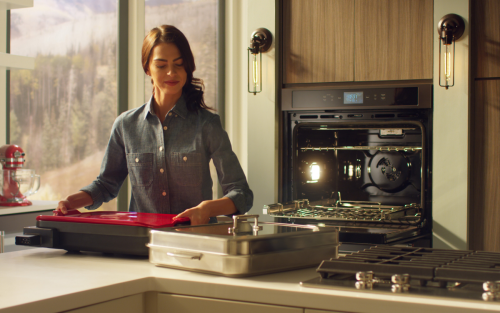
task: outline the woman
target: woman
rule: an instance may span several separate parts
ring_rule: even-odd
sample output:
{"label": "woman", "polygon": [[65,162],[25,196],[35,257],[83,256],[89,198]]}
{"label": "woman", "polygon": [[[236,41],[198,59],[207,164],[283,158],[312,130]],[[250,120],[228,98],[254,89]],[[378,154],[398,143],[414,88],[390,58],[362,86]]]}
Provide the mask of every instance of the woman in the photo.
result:
{"label": "woman", "polygon": [[[253,194],[249,187],[242,169],[233,151],[227,134],[222,128],[219,116],[208,111],[203,99],[203,84],[201,80],[193,77],[195,69],[194,58],[187,39],[175,26],[164,25],[151,30],[144,40],[142,50],[142,63],[145,73],[150,76],[153,86],[153,94],[149,102],[138,108],[123,113],[115,120],[99,176],[96,180],[76,193],[59,202],[57,209],[64,214],[70,209],[86,208],[94,209],[116,197],[123,182],[129,174],[132,188],[129,211],[140,212],[179,214],[178,217],[189,217],[193,226],[216,221],[215,216],[222,215],[243,214],[251,208],[253,201]],[[209,169],[209,159],[213,160],[225,197],[212,201],[212,182]]]}

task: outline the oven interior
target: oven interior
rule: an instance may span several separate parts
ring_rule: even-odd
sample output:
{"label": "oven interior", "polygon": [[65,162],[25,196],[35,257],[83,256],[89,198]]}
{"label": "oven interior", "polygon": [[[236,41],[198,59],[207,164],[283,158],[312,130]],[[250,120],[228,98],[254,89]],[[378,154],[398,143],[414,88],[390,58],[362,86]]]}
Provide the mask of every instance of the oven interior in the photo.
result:
{"label": "oven interior", "polygon": [[313,223],[340,226],[340,238],[345,247],[347,243],[364,244],[393,244],[424,239],[419,245],[430,246],[430,210],[428,178],[430,174],[428,134],[429,112],[422,110],[394,112],[364,111],[338,111],[333,114],[325,111],[285,112],[288,129],[286,138],[282,176],[282,202],[266,206],[267,212],[279,222],[307,224]]}
{"label": "oven interior", "polygon": [[401,122],[387,121],[385,122],[343,122],[299,123],[294,125],[292,158],[293,168],[292,195],[294,199],[307,199],[311,202],[327,199],[339,200],[343,203],[369,204],[388,206],[412,205],[422,207],[423,194],[422,175],[425,158],[423,151],[424,128],[421,123],[414,121]]}

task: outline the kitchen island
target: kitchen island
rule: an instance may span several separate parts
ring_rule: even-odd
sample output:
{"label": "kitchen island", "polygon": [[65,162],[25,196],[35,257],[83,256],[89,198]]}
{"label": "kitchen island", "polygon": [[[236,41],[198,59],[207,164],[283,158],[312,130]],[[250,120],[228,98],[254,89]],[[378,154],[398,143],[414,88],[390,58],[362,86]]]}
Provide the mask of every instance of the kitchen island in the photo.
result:
{"label": "kitchen island", "polygon": [[500,302],[489,302],[383,293],[372,291],[338,290],[301,287],[298,283],[318,276],[313,268],[245,278],[231,278],[158,267],[150,263],[147,258],[89,253],[68,253],[63,250],[37,248],[27,250],[0,254],[0,312],[73,312],[77,313],[94,312],[142,312],[146,313],[167,312],[298,312],[316,313],[325,312],[471,312],[500,312]]}

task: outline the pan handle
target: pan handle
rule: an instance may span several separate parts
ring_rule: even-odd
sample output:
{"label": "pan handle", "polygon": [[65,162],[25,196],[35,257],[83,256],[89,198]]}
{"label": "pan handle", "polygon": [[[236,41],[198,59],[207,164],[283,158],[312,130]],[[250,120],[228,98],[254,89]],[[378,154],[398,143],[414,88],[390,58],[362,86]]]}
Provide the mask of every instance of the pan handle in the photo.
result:
{"label": "pan handle", "polygon": [[[202,253],[193,253],[185,252],[174,250],[174,252],[170,251],[166,251],[167,255],[172,257],[189,259],[196,260],[201,260],[201,259],[203,255]],[[167,250],[172,248],[161,246],[153,244],[146,244],[149,248],[163,250]]]}
{"label": "pan handle", "polygon": [[240,230],[240,224],[239,226],[240,221],[246,221],[247,219],[254,218],[254,225],[252,226],[253,234],[257,236],[258,230],[262,230],[262,226],[258,226],[258,219],[259,215],[233,215],[233,227],[228,229],[228,233],[230,234],[237,235]]}
{"label": "pan handle", "polygon": [[167,255],[172,257],[181,258],[189,259],[194,260],[201,260],[202,254],[185,254],[179,253],[167,252]]}

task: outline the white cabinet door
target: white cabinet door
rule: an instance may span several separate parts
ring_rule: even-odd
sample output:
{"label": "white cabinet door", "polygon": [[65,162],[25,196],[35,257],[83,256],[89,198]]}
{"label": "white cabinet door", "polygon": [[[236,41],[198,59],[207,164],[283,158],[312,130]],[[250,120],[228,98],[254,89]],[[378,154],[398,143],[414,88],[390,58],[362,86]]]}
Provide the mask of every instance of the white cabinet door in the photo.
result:
{"label": "white cabinet door", "polygon": [[143,300],[143,294],[138,294],[136,295],[130,296],[109,301],[73,310],[67,311],[65,312],[74,313],[109,313],[113,312],[126,313],[143,313],[144,309]]}
{"label": "white cabinet door", "polygon": [[302,313],[305,311],[301,308],[296,308],[262,304],[223,300],[197,297],[167,294],[158,294],[158,313],[167,313],[171,312],[180,313],[197,313],[201,312],[206,313],[220,313],[224,312],[251,313],[257,312],[260,313]]}
{"label": "white cabinet door", "polygon": [[309,309],[305,309],[304,313],[343,313],[345,312],[331,311],[321,310]]}

